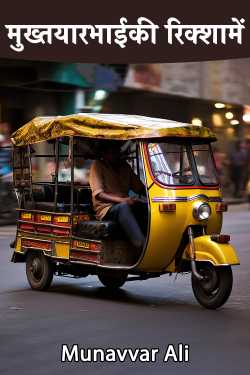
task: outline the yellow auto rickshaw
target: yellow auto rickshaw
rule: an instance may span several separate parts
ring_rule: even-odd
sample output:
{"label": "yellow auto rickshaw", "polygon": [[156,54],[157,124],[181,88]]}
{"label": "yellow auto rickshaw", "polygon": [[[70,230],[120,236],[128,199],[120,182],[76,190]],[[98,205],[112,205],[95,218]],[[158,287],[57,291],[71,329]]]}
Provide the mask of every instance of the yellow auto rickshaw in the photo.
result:
{"label": "yellow auto rickshaw", "polygon": [[[217,139],[208,128],[162,119],[131,115],[99,114],[87,114],[82,113],[67,116],[37,117],[12,134],[13,150],[13,167],[14,185],[19,204],[16,239],[14,245],[13,262],[26,262],[26,273],[31,289],[44,290],[50,286],[54,275],[62,276],[85,277],[89,275],[97,275],[102,283],[108,288],[119,288],[128,280],[144,280],[167,274],[191,272],[193,293],[199,303],[206,308],[214,309],[223,305],[230,295],[233,281],[231,266],[240,264],[233,246],[229,244],[230,236],[221,233],[222,216],[227,207],[222,199],[212,151],[211,143]],[[123,156],[143,182],[145,187],[148,212],[146,241],[143,249],[138,255],[115,222],[97,220],[93,211],[90,188],[88,184],[88,171],[92,161],[99,158],[99,147],[110,140],[120,142]]]}

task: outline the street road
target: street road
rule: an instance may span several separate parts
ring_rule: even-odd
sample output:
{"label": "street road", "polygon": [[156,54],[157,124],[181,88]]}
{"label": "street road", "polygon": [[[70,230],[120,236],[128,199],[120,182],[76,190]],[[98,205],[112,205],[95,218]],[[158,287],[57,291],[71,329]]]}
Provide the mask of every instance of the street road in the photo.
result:
{"label": "street road", "polygon": [[[167,276],[146,281],[129,282],[118,292],[112,294],[103,288],[95,276],[83,279],[55,278],[52,286],[48,292],[37,292],[30,290],[26,280],[24,264],[10,264],[10,250],[8,245],[14,234],[14,227],[0,227],[0,375],[6,375],[107,374],[111,375],[136,374],[193,374],[208,375],[221,374],[233,375],[249,374],[250,362],[250,272],[250,213],[245,205],[239,206],[230,206],[230,210],[225,216],[223,232],[231,234],[233,244],[237,249],[242,264],[234,269],[234,288],[230,299],[224,307],[216,311],[208,311],[201,307],[193,297],[189,275],[176,278]],[[61,363],[61,344],[77,344],[82,348],[160,348],[155,363],[132,362],[128,360],[123,363]],[[187,343],[190,347],[190,363],[162,362],[168,344]]]}

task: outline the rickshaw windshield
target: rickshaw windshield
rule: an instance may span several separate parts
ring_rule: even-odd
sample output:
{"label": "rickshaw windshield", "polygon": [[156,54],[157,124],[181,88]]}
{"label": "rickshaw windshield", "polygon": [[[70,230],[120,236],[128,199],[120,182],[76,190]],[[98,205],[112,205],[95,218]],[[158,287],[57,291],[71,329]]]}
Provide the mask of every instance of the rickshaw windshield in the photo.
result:
{"label": "rickshaw windshield", "polygon": [[152,171],[155,177],[160,183],[168,185],[190,185],[194,183],[194,178],[191,167],[187,149],[186,145],[175,144],[162,142],[163,143],[149,143],[148,146],[149,155]]}
{"label": "rickshaw windshield", "polygon": [[218,184],[218,181],[214,163],[212,156],[212,153],[209,145],[207,144],[199,144],[195,145],[192,145],[192,151],[194,156],[195,162],[199,177],[201,183],[205,185],[213,185]]}
{"label": "rickshaw windshield", "polygon": [[210,147],[208,144],[179,144],[163,142],[159,143],[148,143],[148,153],[152,172],[156,180],[165,185],[181,185],[181,186],[198,184],[207,185],[217,185],[218,181]]}

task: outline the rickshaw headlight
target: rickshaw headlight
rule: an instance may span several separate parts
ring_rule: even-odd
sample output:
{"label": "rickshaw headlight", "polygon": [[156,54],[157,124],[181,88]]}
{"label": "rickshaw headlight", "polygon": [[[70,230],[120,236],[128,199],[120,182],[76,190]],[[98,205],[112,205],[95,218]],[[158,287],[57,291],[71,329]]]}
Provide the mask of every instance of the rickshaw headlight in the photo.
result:
{"label": "rickshaw headlight", "polygon": [[211,214],[211,209],[209,205],[209,204],[202,202],[197,202],[193,209],[193,215],[196,219],[202,221],[200,220],[205,220],[209,218]]}

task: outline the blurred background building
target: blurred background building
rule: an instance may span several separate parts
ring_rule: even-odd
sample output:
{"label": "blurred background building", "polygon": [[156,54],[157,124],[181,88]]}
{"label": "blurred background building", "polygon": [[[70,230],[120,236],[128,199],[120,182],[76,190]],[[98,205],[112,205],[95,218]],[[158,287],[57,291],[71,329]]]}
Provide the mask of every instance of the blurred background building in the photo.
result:
{"label": "blurred background building", "polygon": [[[225,140],[250,138],[249,115],[249,108],[247,105],[250,101],[250,78],[249,73],[250,63],[250,59],[243,59],[241,60],[231,60],[187,63],[167,64],[135,65],[130,67],[125,82],[126,87],[142,89],[155,93],[161,94],[161,102],[163,94],[165,99],[166,115],[178,120],[207,126],[213,128],[218,137],[221,149],[225,146]],[[164,109],[159,109],[163,113]],[[180,106],[175,103],[179,102]]]}
{"label": "blurred background building", "polygon": [[[244,59],[188,63],[154,64],[70,64],[62,63],[9,60],[2,59],[0,63],[0,146],[8,146],[12,132],[35,116],[62,115],[79,112],[100,112],[137,114],[171,119],[209,127],[216,133],[218,141],[215,147],[215,156],[222,183],[226,194],[234,194],[233,183],[235,178],[232,174],[232,165],[236,162],[242,180],[241,191],[246,188],[249,176],[250,150],[250,59]],[[1,170],[10,171],[5,168],[9,154],[6,151],[0,155]]]}

